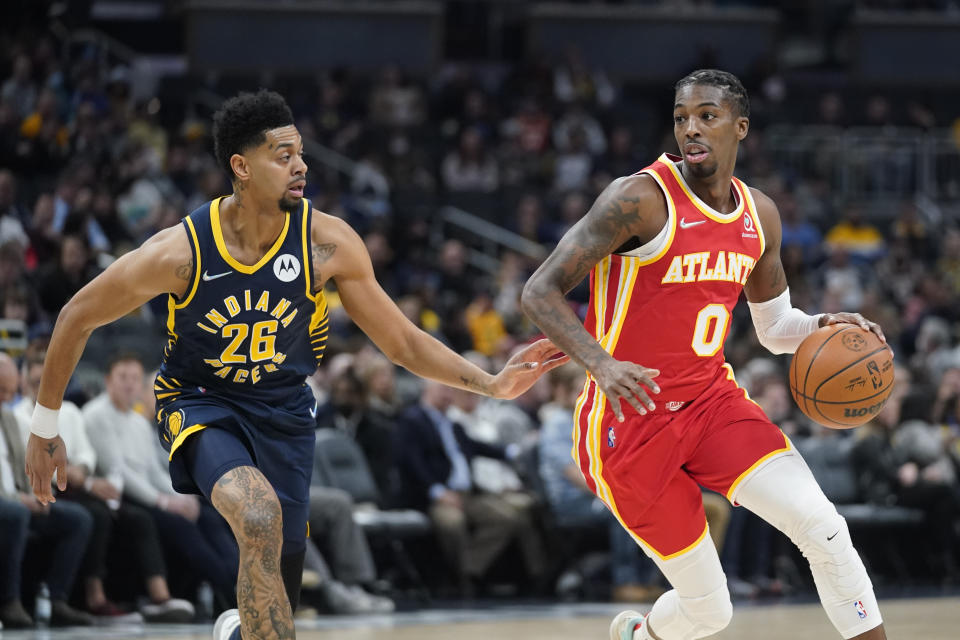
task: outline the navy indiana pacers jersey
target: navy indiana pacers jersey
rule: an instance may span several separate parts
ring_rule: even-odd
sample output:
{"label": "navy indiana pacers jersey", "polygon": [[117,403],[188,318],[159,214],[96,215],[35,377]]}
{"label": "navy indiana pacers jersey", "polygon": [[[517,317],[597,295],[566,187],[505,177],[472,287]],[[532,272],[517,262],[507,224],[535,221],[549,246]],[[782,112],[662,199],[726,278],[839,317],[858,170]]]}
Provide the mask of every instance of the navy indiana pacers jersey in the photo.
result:
{"label": "navy indiana pacers jersey", "polygon": [[230,256],[223,238],[219,210],[220,198],[202,206],[182,220],[191,242],[195,267],[190,286],[182,300],[171,294],[168,301],[168,340],[155,389],[158,401],[173,401],[183,394],[206,393],[241,403],[247,400],[274,405],[286,404],[305,389],[305,377],[316,371],[325,347],[328,328],[327,307],[323,292],[313,293],[314,283],[311,262],[311,203],[304,198],[299,212],[287,212],[281,233],[269,251],[254,265],[243,265]]}

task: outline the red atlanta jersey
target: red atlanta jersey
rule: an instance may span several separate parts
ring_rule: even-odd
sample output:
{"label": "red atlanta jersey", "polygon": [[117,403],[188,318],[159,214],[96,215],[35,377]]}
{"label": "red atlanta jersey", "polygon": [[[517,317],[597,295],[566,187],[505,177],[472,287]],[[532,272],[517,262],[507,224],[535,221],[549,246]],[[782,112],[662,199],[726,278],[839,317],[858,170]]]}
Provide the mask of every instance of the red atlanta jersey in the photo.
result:
{"label": "red atlanta jersey", "polygon": [[662,391],[653,397],[658,412],[676,411],[700,394],[719,375],[724,364],[723,345],[728,333],[731,314],[743,287],[766,246],[749,187],[734,177],[730,187],[738,207],[727,215],[714,210],[696,196],[682,177],[679,157],[665,154],[639,173],[653,177],[665,195],[668,209],[667,225],[653,241],[633,251],[607,256],[592,270],[590,280],[590,307],[584,324],[601,345],[618,360],[631,361],[661,371],[656,380]]}

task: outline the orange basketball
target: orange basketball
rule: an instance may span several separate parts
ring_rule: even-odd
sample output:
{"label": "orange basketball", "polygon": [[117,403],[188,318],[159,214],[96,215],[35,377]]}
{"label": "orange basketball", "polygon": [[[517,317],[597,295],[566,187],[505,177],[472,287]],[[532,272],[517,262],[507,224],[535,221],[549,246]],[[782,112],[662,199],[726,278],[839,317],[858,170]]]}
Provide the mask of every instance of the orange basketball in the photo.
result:
{"label": "orange basketball", "polygon": [[836,324],[822,327],[805,338],[793,356],[789,373],[789,382],[793,398],[806,416],[829,428],[846,429],[863,424],[878,414],[892,392],[894,381],[894,368],[892,351],[877,335],[852,324]]}

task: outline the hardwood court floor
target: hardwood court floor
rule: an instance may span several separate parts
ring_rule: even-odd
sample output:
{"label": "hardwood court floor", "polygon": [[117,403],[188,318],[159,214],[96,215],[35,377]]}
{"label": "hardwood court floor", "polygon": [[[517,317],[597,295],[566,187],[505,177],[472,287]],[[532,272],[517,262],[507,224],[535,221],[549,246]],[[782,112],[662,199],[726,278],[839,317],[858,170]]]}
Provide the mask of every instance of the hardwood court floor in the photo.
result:
{"label": "hardwood court floor", "polygon": [[[607,640],[609,622],[619,609],[615,606],[578,604],[476,609],[440,610],[362,618],[325,618],[298,624],[298,640]],[[737,606],[731,626],[711,640],[835,640],[840,637],[830,626],[819,604]],[[960,636],[960,597],[888,600],[883,603],[887,633],[889,640],[957,640]],[[0,631],[1,640],[210,640],[211,626],[191,625],[174,627],[154,625],[142,628],[15,632]]]}

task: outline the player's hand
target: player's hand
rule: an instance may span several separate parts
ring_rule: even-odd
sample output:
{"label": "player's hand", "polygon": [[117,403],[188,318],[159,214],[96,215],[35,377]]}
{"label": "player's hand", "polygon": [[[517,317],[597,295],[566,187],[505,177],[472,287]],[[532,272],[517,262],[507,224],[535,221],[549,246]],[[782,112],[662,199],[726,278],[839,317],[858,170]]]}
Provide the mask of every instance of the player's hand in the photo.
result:
{"label": "player's hand", "polygon": [[46,505],[56,501],[52,494],[51,481],[56,471],[57,485],[60,491],[65,491],[67,487],[67,460],[65,444],[59,435],[49,439],[41,437],[31,433],[27,446],[25,464],[25,471],[35,496],[42,504]]}
{"label": "player's hand", "polygon": [[518,352],[510,359],[501,371],[494,378],[490,389],[492,397],[504,399],[512,399],[526,392],[544,373],[564,364],[569,361],[569,357],[565,355],[548,339],[541,339]]}
{"label": "player's hand", "polygon": [[846,323],[857,325],[863,329],[874,333],[880,338],[882,342],[886,343],[886,339],[881,328],[878,324],[868,320],[858,313],[840,312],[842,313],[832,313],[823,314],[819,321],[819,326],[822,327],[835,324]]}
{"label": "player's hand", "polygon": [[660,374],[659,370],[647,368],[635,363],[611,359],[608,363],[590,372],[605,395],[618,421],[623,422],[624,418],[621,400],[627,401],[641,416],[655,409],[655,405],[647,392],[660,393],[660,388],[653,379]]}

